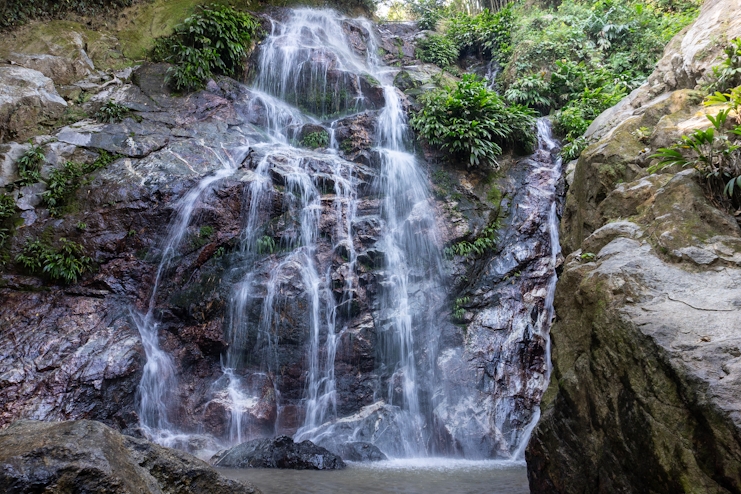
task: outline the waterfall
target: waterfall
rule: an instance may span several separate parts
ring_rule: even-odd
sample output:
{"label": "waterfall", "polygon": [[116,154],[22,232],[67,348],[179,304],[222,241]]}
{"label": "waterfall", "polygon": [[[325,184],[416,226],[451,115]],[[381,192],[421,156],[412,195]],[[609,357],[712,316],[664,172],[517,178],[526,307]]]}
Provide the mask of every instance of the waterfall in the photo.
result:
{"label": "waterfall", "polygon": [[155,315],[156,300],[162,279],[178,255],[178,249],[186,233],[198,201],[212,184],[232,174],[236,168],[236,164],[242,161],[247,153],[247,147],[240,147],[233,150],[204,148],[204,152],[211,152],[223,167],[201,179],[197,186],[184,195],[175,205],[176,217],[168,228],[168,232],[160,253],[161,258],[159,262],[146,313],[142,313],[132,310],[131,316],[140,334],[147,359],[138,388],[139,410],[141,425],[146,434],[162,444],[173,445],[173,437],[177,436],[169,415],[173,399],[172,394],[177,387],[177,377],[172,359],[159,345],[159,324]]}
{"label": "waterfall", "polygon": [[[444,329],[453,325],[447,319],[446,275],[433,200],[414,151],[406,117],[404,95],[392,85],[397,70],[383,65],[372,23],[363,19],[347,20],[332,10],[293,9],[281,20],[271,20],[271,32],[259,48],[256,77],[239,103],[249,134],[257,139],[239,152],[239,160],[214,150],[223,162],[222,170],[206,177],[177,203],[176,216],[168,230],[147,313],[133,313],[148,357],[139,389],[141,423],[146,434],[162,444],[183,446],[190,434],[204,436],[221,448],[256,438],[292,433],[295,440],[311,440],[330,449],[346,442],[370,442],[392,458],[442,455],[519,458],[538,417],[526,409],[527,422],[513,420],[513,397],[498,401],[482,414],[468,406],[478,394],[477,368],[466,368],[467,385],[460,386],[453,380],[470,361],[466,342],[454,350],[439,350]],[[232,174],[244,183],[242,215],[237,244],[226,257],[224,337],[227,343],[195,413],[204,415],[200,426],[184,430],[174,412],[180,408],[176,365],[160,346],[155,309],[160,283],[173,265],[200,198],[219,180]],[[527,326],[533,335],[548,340],[558,248],[555,183],[560,175],[560,161],[554,167],[550,160],[556,147],[546,120],[538,122],[539,147],[532,159],[534,174],[548,175],[548,190],[532,187],[531,193],[551,200],[549,282],[545,305],[534,325],[529,322],[534,309],[509,316],[513,329]],[[375,121],[373,141],[366,160],[345,160],[340,134],[344,120],[360,116]],[[373,345],[373,369],[363,369],[363,379],[339,374],[337,369],[352,367],[341,355],[363,330]],[[541,394],[548,377],[540,375],[514,383],[506,392]],[[328,132],[327,149],[303,149],[300,140],[309,132]],[[362,386],[362,405],[342,403],[342,390]],[[491,435],[498,448],[482,445],[482,435]],[[249,151],[249,165],[237,168]],[[366,313],[359,316],[361,300]]]}

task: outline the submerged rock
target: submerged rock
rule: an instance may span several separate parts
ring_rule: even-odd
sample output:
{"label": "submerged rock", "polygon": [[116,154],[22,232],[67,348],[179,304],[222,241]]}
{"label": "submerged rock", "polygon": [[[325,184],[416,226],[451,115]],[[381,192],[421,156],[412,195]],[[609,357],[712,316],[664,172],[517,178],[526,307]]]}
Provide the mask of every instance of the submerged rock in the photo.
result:
{"label": "submerged rock", "polygon": [[340,444],[335,447],[336,452],[345,460],[357,462],[380,461],[388,460],[388,457],[377,447],[371,443],[363,442],[347,442],[349,443]]}
{"label": "submerged rock", "polygon": [[84,420],[56,423],[48,423],[32,421],[17,421],[0,433],[0,491],[7,493],[38,492],[103,492],[111,494],[168,493],[218,494],[223,493],[260,494],[253,486],[222,477],[213,467],[186,453],[162,447],[145,440],[123,435],[98,422]]}
{"label": "submerged rock", "polygon": [[220,467],[243,468],[276,468],[306,470],[331,470],[345,468],[345,464],[341,458],[326,449],[316,445],[310,441],[304,441],[296,443],[289,436],[280,436],[274,439],[258,439],[241,444],[220,454],[215,458],[214,465]]}

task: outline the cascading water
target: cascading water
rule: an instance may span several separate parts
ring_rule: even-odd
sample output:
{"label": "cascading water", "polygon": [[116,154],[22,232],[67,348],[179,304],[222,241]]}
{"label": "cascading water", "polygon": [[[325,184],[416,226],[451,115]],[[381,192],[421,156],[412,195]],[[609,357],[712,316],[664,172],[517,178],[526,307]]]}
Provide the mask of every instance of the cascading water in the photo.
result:
{"label": "cascading water", "polygon": [[[282,433],[294,434],[296,440],[310,439],[329,448],[350,441],[372,442],[391,457],[418,457],[443,454],[471,457],[519,458],[537,418],[526,409],[527,424],[510,420],[513,404],[505,399],[495,402],[487,416],[466,406],[477,396],[477,376],[466,374],[466,387],[447,379],[467,364],[466,349],[439,351],[446,302],[444,264],[427,180],[412,153],[402,94],[391,84],[396,70],[381,64],[372,24],[365,20],[348,20],[329,10],[295,9],[282,22],[272,21],[271,34],[260,47],[257,77],[242,106],[245,120],[255,125],[263,140],[250,145],[251,164],[238,171],[244,184],[243,222],[237,248],[228,256],[230,293],[223,327],[228,347],[221,355],[221,376],[214,376],[198,409],[203,415],[202,425],[186,432],[173,417],[176,382],[172,359],[159,347],[154,309],[160,281],[177,254],[199,198],[216,181],[235,172],[246,151],[222,170],[206,178],[179,202],[177,217],[169,230],[147,314],[135,315],[148,358],[140,386],[142,426],[153,439],[169,445],[181,445],[185,434],[204,434],[223,446]],[[555,145],[544,123],[539,121],[540,147],[533,160],[543,162],[533,173],[549,174],[548,190],[532,190],[552,201],[548,298],[531,332],[545,340],[552,315],[552,296],[558,242],[554,184],[561,171],[549,161]],[[375,120],[375,138],[367,159],[355,162],[343,159],[346,142],[338,138],[344,119],[361,115]],[[373,342],[372,369],[365,364],[348,385],[348,351],[359,338]],[[296,146],[310,132],[328,131],[329,148],[312,151]],[[510,386],[515,395],[525,389],[538,398],[548,380],[546,374]],[[493,435],[498,449],[480,445],[482,434]],[[342,400],[349,388],[359,396],[357,404]],[[350,40],[349,29],[362,38],[362,45]],[[529,319],[531,311],[520,310],[514,318]]]}
{"label": "cascading water", "polygon": [[176,430],[169,417],[169,411],[173,400],[172,393],[177,387],[175,367],[170,356],[160,348],[158,331],[159,325],[155,315],[156,300],[162,278],[171,267],[186,233],[198,201],[206,190],[214,183],[232,174],[236,168],[236,164],[243,160],[249,148],[245,146],[231,150],[204,148],[205,152],[213,153],[215,159],[221,163],[223,167],[200,180],[197,186],[188,192],[175,206],[176,216],[168,229],[168,233],[160,254],[161,258],[157,270],[149,301],[147,312],[142,314],[133,310],[131,314],[141,336],[147,359],[138,389],[140,418],[141,424],[146,434],[163,444],[174,445],[178,440]]}

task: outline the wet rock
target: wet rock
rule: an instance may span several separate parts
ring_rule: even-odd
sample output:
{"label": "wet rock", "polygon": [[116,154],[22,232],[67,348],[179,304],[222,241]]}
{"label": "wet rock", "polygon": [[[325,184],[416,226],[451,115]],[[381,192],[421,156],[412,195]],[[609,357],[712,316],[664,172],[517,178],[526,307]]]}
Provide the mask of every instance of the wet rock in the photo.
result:
{"label": "wet rock", "polygon": [[37,132],[39,125],[49,125],[64,113],[67,103],[60,97],[55,88],[53,81],[38,71],[16,66],[0,66],[0,143],[12,139],[23,140]]}
{"label": "wet rock", "polygon": [[388,459],[386,455],[381,452],[375,445],[363,442],[351,442],[349,443],[341,444],[336,446],[336,452],[342,459],[347,461],[362,462],[385,461]]}
{"label": "wet rock", "polygon": [[207,494],[230,493],[259,494],[259,490],[245,483],[224,478],[214,469],[203,461],[182,452],[165,448],[141,439],[125,436],[97,422],[84,420],[76,422],[47,423],[30,421],[18,421],[0,433],[0,489],[7,493],[36,492],[103,492],[120,494],[149,493]]}
{"label": "wet rock", "polygon": [[[669,144],[679,135],[707,125],[704,112],[687,89],[702,83],[723,44],[710,41],[715,36],[738,37],[741,33],[738,1],[714,0],[705,3],[696,22],[674,38],[647,83],[595,120],[586,134],[595,140],[577,162],[562,221],[563,247],[568,256],[554,296],[557,318],[551,330],[553,370],[549,387],[541,403],[542,415],[527,450],[528,475],[532,492],[732,492],[741,490],[741,422],[738,415],[741,378],[740,340],[735,328],[741,314],[740,267],[741,229],[734,218],[708,201],[694,170],[648,175],[645,148]],[[652,128],[648,147],[630,135],[636,125]]]}
{"label": "wet rock", "polygon": [[258,439],[240,445],[218,454],[216,458],[212,460],[215,466],[231,468],[276,468],[306,470],[331,470],[345,468],[345,464],[341,458],[309,441],[303,441],[296,444],[289,436],[281,436],[274,439]]}

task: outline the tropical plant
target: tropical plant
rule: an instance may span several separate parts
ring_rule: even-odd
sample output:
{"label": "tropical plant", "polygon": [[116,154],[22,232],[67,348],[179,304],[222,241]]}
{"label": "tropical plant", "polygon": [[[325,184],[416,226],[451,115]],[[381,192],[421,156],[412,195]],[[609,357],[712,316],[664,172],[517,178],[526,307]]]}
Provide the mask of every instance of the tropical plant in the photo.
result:
{"label": "tropical plant", "polygon": [[477,237],[471,241],[464,240],[456,243],[444,249],[444,255],[449,258],[456,256],[466,257],[472,255],[475,257],[480,257],[495,248],[498,240],[498,231],[500,224],[498,219],[485,227]]}
{"label": "tropical plant", "polygon": [[257,252],[260,254],[271,254],[275,252],[276,246],[275,240],[271,236],[265,235],[260,238],[256,241]]}
{"label": "tropical plant", "polygon": [[95,114],[95,118],[100,122],[105,123],[121,122],[130,112],[129,108],[118,103],[112,100],[108,100]]}
{"label": "tropical plant", "polygon": [[551,105],[552,101],[549,95],[550,85],[544,78],[541,73],[527,75],[520,78],[516,81],[505,91],[504,96],[510,102],[522,104],[531,108],[540,110],[545,113]]}
{"label": "tropical plant", "polygon": [[79,244],[60,237],[58,249],[38,239],[28,239],[21,252],[16,258],[17,262],[30,272],[36,274],[46,274],[52,281],[62,281],[66,283],[75,283],[84,272],[92,270],[92,259],[84,255],[84,248]]}
{"label": "tropical plant", "polygon": [[658,158],[658,162],[647,169],[652,173],[671,166],[690,167],[695,168],[709,184],[712,190],[714,183],[721,183],[723,192],[728,197],[733,196],[737,189],[741,189],[741,143],[736,143],[741,135],[741,124],[727,132],[725,128],[730,110],[726,109],[721,111],[715,116],[707,115],[708,120],[713,124],[709,128],[696,130],[690,134],[683,136],[679,142],[667,148],[661,148],[651,157]]}
{"label": "tropical plant", "polygon": [[41,168],[46,161],[46,158],[40,146],[35,146],[29,140],[30,148],[17,160],[18,173],[20,177],[20,185],[23,186],[29,185],[41,181]]}
{"label": "tropical plant", "polygon": [[582,152],[586,147],[587,143],[587,139],[583,136],[581,136],[564,145],[561,151],[561,156],[563,160],[568,161],[578,159]]}
{"label": "tropical plant", "polygon": [[735,114],[735,118],[737,123],[741,124],[741,86],[738,86],[725,93],[716,92],[706,97],[704,103],[705,106],[720,105],[718,104],[728,105],[730,110]]}
{"label": "tropical plant", "polygon": [[459,51],[454,41],[447,36],[439,35],[430,35],[420,40],[417,44],[417,55],[419,59],[425,62],[432,63],[444,68],[455,63],[458,59]]}
{"label": "tropical plant", "polygon": [[719,64],[712,67],[712,75],[713,81],[710,85],[709,90],[714,91],[723,92],[731,88],[741,84],[741,38],[735,38],[725,47],[724,52],[726,58]]}
{"label": "tropical plant", "polygon": [[495,158],[503,152],[503,147],[518,149],[527,152],[531,150],[536,139],[534,130],[535,118],[532,110],[520,105],[507,106],[502,98],[486,87],[485,82],[471,74],[466,74],[454,87],[441,89],[422,95],[419,99],[422,109],[411,117],[410,122],[413,128],[432,145],[441,147],[455,157],[463,158],[468,166],[498,166]]}
{"label": "tropical plant", "polygon": [[177,90],[193,90],[203,87],[214,74],[221,74],[237,78],[243,73],[244,61],[253,39],[258,34],[259,24],[249,13],[239,11],[230,6],[212,4],[207,6],[202,6],[199,11],[189,17],[181,24],[176,27],[172,35],[156,40],[152,53],[153,60],[175,63],[175,67],[168,71],[168,81]]}
{"label": "tropical plant", "polygon": [[300,146],[313,149],[320,148],[326,148],[329,144],[329,135],[327,131],[321,130],[322,131],[317,131],[306,134],[300,142]]}
{"label": "tropical plant", "polygon": [[12,195],[3,192],[0,196],[0,268],[6,263],[7,253],[4,252],[13,231],[13,219],[16,215],[17,209],[15,201]]}
{"label": "tropical plant", "polygon": [[60,167],[52,171],[47,182],[47,190],[43,192],[42,197],[43,202],[49,210],[50,214],[56,217],[61,215],[66,204],[79,187],[81,183],[80,180],[84,175],[105,167],[118,158],[118,155],[111,154],[101,149],[98,158],[92,163],[87,164],[69,161]]}

